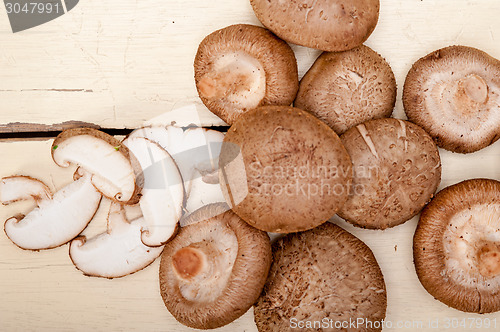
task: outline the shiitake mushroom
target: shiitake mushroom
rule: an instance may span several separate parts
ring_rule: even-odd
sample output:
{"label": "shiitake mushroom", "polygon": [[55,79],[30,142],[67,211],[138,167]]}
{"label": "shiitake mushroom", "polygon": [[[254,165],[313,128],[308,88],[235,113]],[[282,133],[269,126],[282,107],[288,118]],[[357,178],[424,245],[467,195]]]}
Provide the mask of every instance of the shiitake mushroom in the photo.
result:
{"label": "shiitake mushroom", "polygon": [[249,0],[256,15],[263,25],[288,42],[325,51],[335,52],[349,50],[362,44],[372,33],[378,21],[380,4],[379,0],[318,0],[306,2],[288,1]]}
{"label": "shiitake mushroom", "polygon": [[420,59],[413,65],[406,78],[403,94],[403,102],[406,114],[411,121],[421,126],[430,134],[440,147],[457,153],[472,153],[492,144],[500,138],[500,65],[500,61],[480,50],[474,48],[462,46],[452,46],[435,51]]}
{"label": "shiitake mushroom", "polygon": [[435,192],[441,180],[441,162],[437,147],[430,136],[420,127],[407,121],[391,118],[368,121],[350,129],[341,136],[342,142],[346,148],[352,160],[354,173],[352,187],[347,201],[340,210],[338,215],[358,227],[374,229],[383,229],[396,226],[403,223],[419,213],[430,200]]}
{"label": "shiitake mushroom", "polygon": [[159,277],[161,294],[167,308],[178,321],[187,326],[200,329],[212,329],[228,324],[244,314],[256,301],[263,288],[271,263],[271,244],[267,234],[248,225],[235,214],[223,203],[213,203],[191,213],[183,223],[187,225],[181,229],[176,237],[165,245],[161,258]]}
{"label": "shiitake mushroom", "polygon": [[325,222],[335,214],[347,200],[352,176],[351,159],[336,133],[324,123],[306,111],[287,106],[265,106],[250,111],[242,115],[231,127],[225,137],[220,156],[220,181],[226,201],[240,217],[254,227],[268,232],[287,233],[308,230]]}
{"label": "shiitake mushroom", "polygon": [[[374,322],[372,327],[351,330],[380,331],[387,307],[387,294],[383,275],[377,262],[369,247],[353,235],[338,226],[328,222],[306,232],[288,234],[272,244],[273,261],[266,284],[261,296],[254,307],[254,318],[259,332],[296,331],[290,320],[315,322],[327,319],[337,321],[346,321],[364,319]],[[333,325],[331,329],[324,328],[329,331],[334,329]]]}
{"label": "shiitake mushroom", "polygon": [[413,252],[416,271],[419,279],[426,290],[438,300],[449,306],[465,312],[488,313],[500,310],[500,182],[492,179],[472,179],[464,181],[441,190],[422,212],[413,240]]}
{"label": "shiitake mushroom", "polygon": [[231,125],[242,113],[259,106],[268,105],[290,105],[294,100],[298,87],[298,71],[295,56],[289,45],[264,28],[246,24],[237,24],[216,31],[207,36],[200,44],[194,62],[195,82],[200,98],[207,108],[227,123]]}
{"label": "shiitake mushroom", "polygon": [[390,66],[380,55],[367,46],[362,45],[351,50],[343,52],[325,52],[320,55],[305,75],[300,82],[298,93],[293,105],[310,112],[329,125],[339,135],[354,126],[372,119],[387,117],[391,115],[395,104],[397,91],[395,78]]}

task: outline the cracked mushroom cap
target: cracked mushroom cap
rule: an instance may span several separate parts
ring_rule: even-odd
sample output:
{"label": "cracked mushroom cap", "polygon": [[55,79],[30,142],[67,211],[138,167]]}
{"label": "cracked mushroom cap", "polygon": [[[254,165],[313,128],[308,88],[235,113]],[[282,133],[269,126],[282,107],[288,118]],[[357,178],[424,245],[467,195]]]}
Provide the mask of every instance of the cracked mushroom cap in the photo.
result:
{"label": "cracked mushroom cap", "polygon": [[[165,246],[160,265],[160,288],[162,297],[169,312],[181,323],[192,328],[209,329],[220,327],[233,321],[245,313],[256,301],[264,285],[271,262],[271,248],[269,238],[266,233],[249,226],[231,211],[227,211],[225,204],[212,204],[194,212],[191,217],[199,222],[190,221],[188,226],[181,228],[177,236]],[[214,216],[206,219],[205,215]]]}
{"label": "cracked mushroom cap", "polygon": [[257,17],[264,25],[285,41],[296,44],[325,51],[335,52],[349,50],[362,44],[374,30],[378,20],[380,4],[378,0],[318,0],[305,2],[301,1],[255,0],[249,0]]}
{"label": "cracked mushroom cap", "polygon": [[339,135],[354,126],[372,119],[387,117],[391,115],[395,104],[397,91],[395,77],[388,63],[377,53],[367,46],[362,45],[354,49],[345,52],[335,53],[325,52],[320,55],[313,65],[301,80],[294,106],[310,112],[325,122]]}
{"label": "cracked mushroom cap", "polygon": [[420,127],[410,122],[391,118],[369,121],[352,128],[342,135],[341,139],[352,159],[354,174],[351,190],[347,201],[338,213],[339,216],[358,227],[377,229],[383,229],[401,224],[418,214],[430,200],[435,192],[441,180],[441,165],[439,153],[436,145],[428,134]]}
{"label": "cracked mushroom cap", "polygon": [[472,179],[455,184],[440,191],[422,213],[414,237],[413,248],[415,268],[419,279],[423,286],[433,297],[449,306],[467,312],[486,313],[500,311],[500,181],[485,179]]}
{"label": "cracked mushroom cap", "polygon": [[418,60],[412,67],[407,76],[404,87],[403,98],[404,107],[409,120],[423,127],[435,140],[440,147],[457,153],[469,153],[477,151],[493,143],[500,138],[500,61],[477,49],[463,46],[450,46],[436,51]]}
{"label": "cracked mushroom cap", "polygon": [[262,105],[290,105],[294,100],[298,87],[298,73],[296,60],[292,49],[268,30],[261,27],[243,24],[237,24],[218,30],[209,35],[201,42],[194,61],[195,81],[200,98],[207,108],[227,123],[231,125],[241,113]]}
{"label": "cracked mushroom cap", "polygon": [[245,113],[229,130],[224,139],[220,157],[220,181],[226,201],[236,214],[252,226],[268,232],[279,233],[288,233],[306,230],[318,226],[333,216],[346,201],[352,178],[352,165],[348,154],[336,133],[324,123],[309,113],[294,107],[282,106],[264,106]]}
{"label": "cracked mushroom cap", "polygon": [[[380,323],[386,317],[387,297],[384,279],[378,263],[369,247],[353,235],[339,227],[329,222],[306,232],[289,234],[272,244],[273,262],[266,284],[260,298],[254,307],[254,319],[260,332],[295,331],[290,323],[293,317],[299,321],[321,321],[326,318],[335,321],[347,321],[361,318]],[[362,331],[380,331],[381,328],[367,329]],[[324,331],[338,330],[333,328]]]}

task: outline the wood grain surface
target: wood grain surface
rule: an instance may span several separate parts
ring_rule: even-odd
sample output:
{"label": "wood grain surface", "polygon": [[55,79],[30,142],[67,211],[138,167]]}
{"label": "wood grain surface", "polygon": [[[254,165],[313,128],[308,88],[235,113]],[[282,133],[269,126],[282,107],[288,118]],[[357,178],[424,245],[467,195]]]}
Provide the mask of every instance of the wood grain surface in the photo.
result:
{"label": "wood grain surface", "polygon": [[[149,120],[189,103],[199,105],[199,121],[204,125],[219,125],[224,123],[200,105],[194,84],[192,63],[199,43],[206,35],[217,29],[236,23],[259,24],[247,0],[128,1],[106,0],[86,0],[79,3],[73,10],[53,21],[32,29],[12,34],[4,8],[0,12],[0,124],[16,123],[57,124],[67,121],[81,121],[96,124],[105,128],[134,128]],[[453,44],[463,44],[480,48],[500,59],[500,21],[498,15],[500,4],[497,0],[382,0],[379,23],[367,44],[387,59],[395,72],[400,92],[406,74],[412,63],[422,56],[436,49]],[[295,46],[301,76],[318,55],[317,51]],[[402,116],[402,105],[398,102],[395,114]],[[0,130],[8,130],[9,126],[0,126]]]}
{"label": "wood grain surface", "polygon": [[[0,132],[61,130],[67,122],[79,121],[107,128],[134,128],[146,123],[176,123],[180,125],[197,124],[207,126],[225,124],[200,105],[194,85],[192,63],[199,42],[213,30],[235,23],[257,23],[248,0],[128,1],[106,0],[83,0],[68,14],[36,28],[13,34],[3,7],[0,11]],[[133,275],[115,280],[85,277],[74,268],[69,258],[67,245],[53,250],[34,252],[18,249],[1,231],[0,239],[0,331],[193,331],[177,322],[166,310],[159,295],[158,276],[159,261]],[[380,22],[367,44],[386,58],[395,72],[399,89],[395,117],[404,118],[401,101],[401,90],[407,71],[417,59],[438,48],[455,44],[475,46],[500,59],[500,1],[494,0],[381,0]],[[447,319],[496,319],[496,330],[500,330],[500,313],[484,315],[466,314],[449,308],[432,298],[417,281],[412,259],[412,239],[417,217],[399,227],[383,231],[360,230],[334,217],[333,220],[363,240],[372,248],[385,276],[389,298],[387,319],[394,326],[384,330],[427,331],[443,331]],[[0,141],[0,177],[16,174],[30,175],[42,179],[55,189],[71,181],[72,169],[60,169],[50,159],[51,140],[9,141]],[[485,177],[500,180],[500,141],[475,154],[459,155],[441,150],[443,177],[441,188],[468,178]],[[294,45],[301,77],[320,52]],[[251,309],[246,315],[218,331],[256,331]],[[30,204],[0,205],[0,221],[31,208]],[[106,201],[86,232],[94,235],[105,229]],[[439,329],[429,327],[429,321],[438,320]],[[460,327],[452,331],[484,330]],[[398,322],[404,325],[402,329],[396,329]]]}

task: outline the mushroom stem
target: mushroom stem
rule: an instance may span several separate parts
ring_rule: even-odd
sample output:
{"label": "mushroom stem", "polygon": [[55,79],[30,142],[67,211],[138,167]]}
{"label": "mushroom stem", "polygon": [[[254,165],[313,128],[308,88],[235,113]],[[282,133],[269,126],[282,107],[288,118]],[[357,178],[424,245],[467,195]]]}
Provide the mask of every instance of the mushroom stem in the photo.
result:
{"label": "mushroom stem", "polygon": [[201,241],[203,242],[194,243],[186,247],[181,248],[173,255],[172,260],[173,267],[176,273],[184,280],[190,280],[194,277],[206,272],[210,267],[214,265],[213,259],[209,259],[217,255],[215,248],[206,241]]}
{"label": "mushroom stem", "polygon": [[487,101],[488,91],[488,86],[483,78],[475,74],[471,74],[466,77],[460,82],[460,90],[462,90],[469,99],[475,102],[480,103],[484,103]]}
{"label": "mushroom stem", "polygon": [[175,253],[172,259],[173,266],[175,271],[184,279],[190,279],[201,271],[205,260],[204,253],[194,248],[190,247],[184,247]]}
{"label": "mushroom stem", "polygon": [[250,89],[251,81],[250,76],[235,70],[236,65],[231,65],[219,71],[209,73],[201,78],[198,84],[200,93],[205,97],[209,99],[219,99],[231,94],[241,91]]}
{"label": "mushroom stem", "polygon": [[480,274],[487,278],[491,278],[495,277],[500,274],[500,244],[492,242],[488,242],[479,248],[477,253],[478,259],[478,267]]}

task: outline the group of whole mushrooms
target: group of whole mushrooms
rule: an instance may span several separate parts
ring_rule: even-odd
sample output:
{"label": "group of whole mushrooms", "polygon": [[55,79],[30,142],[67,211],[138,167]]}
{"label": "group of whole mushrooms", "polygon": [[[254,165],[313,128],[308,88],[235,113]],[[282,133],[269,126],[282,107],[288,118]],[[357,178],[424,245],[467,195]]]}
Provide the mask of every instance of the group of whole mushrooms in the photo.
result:
{"label": "group of whole mushrooms", "polygon": [[[235,320],[253,306],[258,331],[291,331],[290,320],[344,320],[364,318],[379,322],[385,318],[387,298],[383,275],[373,254],[362,241],[328,220],[336,214],[359,228],[382,229],[397,226],[421,213],[413,244],[416,272],[423,286],[435,298],[459,310],[482,313],[500,311],[500,182],[493,179],[470,179],[435,193],[442,177],[439,147],[458,153],[472,153],[494,143],[500,136],[500,62],[479,50],[459,45],[440,49],[415,62],[404,83],[403,102],[408,120],[390,118],[396,101],[396,82],[389,64],[371,48],[362,45],[377,25],[380,0],[318,0],[306,2],[267,0],[249,0],[264,28],[240,23],[213,32],[200,43],[194,62],[195,84],[204,105],[231,126],[226,134],[204,128],[148,127],[137,129],[121,141],[98,130],[86,128],[69,129],[61,133],[52,144],[52,160],[61,167],[77,165],[73,182],[53,193],[42,181],[26,176],[9,176],[0,181],[0,199],[3,205],[33,198],[38,206],[26,215],[17,215],[5,221],[5,233],[19,247],[32,250],[50,249],[69,242],[69,254],[74,265],[86,275],[110,278],[121,277],[142,269],[160,256],[160,291],[168,311],[182,324],[199,329],[217,328]],[[91,221],[102,199],[112,200],[106,232],[88,239],[80,234]],[[288,42],[324,51],[299,82],[296,58]],[[130,221],[128,210],[140,210],[140,214]]]}

